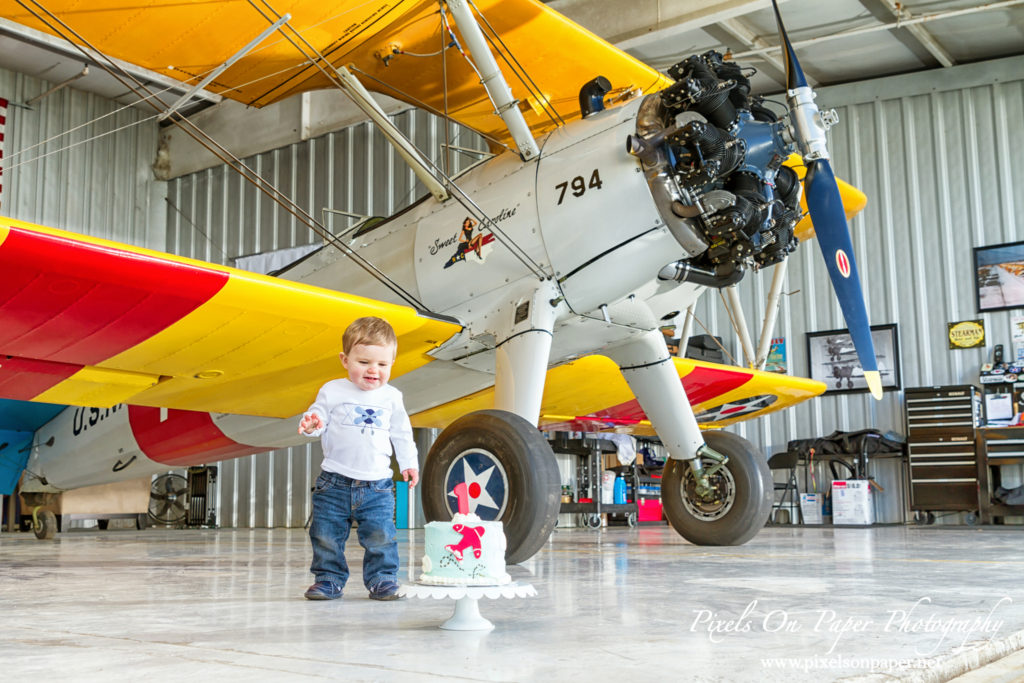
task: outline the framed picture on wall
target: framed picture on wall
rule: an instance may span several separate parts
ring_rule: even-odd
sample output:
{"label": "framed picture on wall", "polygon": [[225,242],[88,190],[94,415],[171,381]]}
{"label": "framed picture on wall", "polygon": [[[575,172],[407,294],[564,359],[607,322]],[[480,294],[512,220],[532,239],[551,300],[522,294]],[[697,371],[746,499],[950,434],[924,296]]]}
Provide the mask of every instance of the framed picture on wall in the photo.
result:
{"label": "framed picture on wall", "polygon": [[975,283],[976,289],[977,308],[979,312],[997,311],[1024,307],[1024,241],[974,248]]}
{"label": "framed picture on wall", "polygon": [[[861,365],[848,330],[841,329],[820,332],[806,333],[809,364],[809,377],[824,382],[827,386],[826,393],[841,393],[868,392]],[[897,390],[901,388],[897,324],[871,326],[871,333],[884,392]]]}

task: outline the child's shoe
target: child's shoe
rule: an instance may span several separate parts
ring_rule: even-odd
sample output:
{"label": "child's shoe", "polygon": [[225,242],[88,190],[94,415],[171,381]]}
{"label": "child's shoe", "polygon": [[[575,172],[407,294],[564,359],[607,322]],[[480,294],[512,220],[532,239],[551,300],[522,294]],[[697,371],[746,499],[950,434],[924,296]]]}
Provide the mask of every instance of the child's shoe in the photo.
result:
{"label": "child's shoe", "polygon": [[399,587],[399,583],[388,580],[384,580],[377,584],[369,593],[369,598],[375,600],[386,601],[397,600],[401,597],[398,593]]}
{"label": "child's shoe", "polygon": [[318,581],[308,588],[304,594],[307,599],[314,600],[332,600],[342,597],[342,587],[333,582],[325,580],[326,581]]}

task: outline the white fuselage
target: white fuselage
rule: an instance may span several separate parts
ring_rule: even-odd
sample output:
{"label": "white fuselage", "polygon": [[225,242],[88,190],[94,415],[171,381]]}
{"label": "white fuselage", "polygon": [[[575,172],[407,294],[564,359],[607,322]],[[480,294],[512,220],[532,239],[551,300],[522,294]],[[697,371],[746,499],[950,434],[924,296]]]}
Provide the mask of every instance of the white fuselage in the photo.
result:
{"label": "white fuselage", "polygon": [[[428,310],[458,318],[465,330],[432,354],[437,360],[393,380],[403,392],[410,415],[469,394],[495,383],[495,349],[512,328],[515,311],[545,282],[556,291],[549,366],[609,347],[658,327],[660,316],[670,310],[684,310],[704,288],[657,280],[659,269],[687,255],[660,218],[638,160],[626,152],[625,137],[634,131],[638,100],[556,130],[541,141],[542,155],[527,163],[511,151],[480,164],[456,180],[460,188],[494,224],[484,226],[454,197],[442,203],[429,196],[358,237],[345,238],[348,246],[420,301]],[[70,408],[40,430],[37,444],[54,435],[54,445],[35,448],[28,469],[45,476],[47,485],[32,479],[27,490],[56,490],[137,477],[188,462],[187,446],[171,457],[150,457],[144,444],[154,439],[132,436],[140,421],[129,422],[123,410],[74,433],[75,408]],[[407,303],[337,248],[329,245],[284,271],[283,278],[380,300]],[[239,448],[208,451],[209,435],[196,440],[191,463],[205,463],[250,452],[299,444],[294,421],[235,415],[212,415],[207,421]],[[161,429],[181,411],[161,415]]]}

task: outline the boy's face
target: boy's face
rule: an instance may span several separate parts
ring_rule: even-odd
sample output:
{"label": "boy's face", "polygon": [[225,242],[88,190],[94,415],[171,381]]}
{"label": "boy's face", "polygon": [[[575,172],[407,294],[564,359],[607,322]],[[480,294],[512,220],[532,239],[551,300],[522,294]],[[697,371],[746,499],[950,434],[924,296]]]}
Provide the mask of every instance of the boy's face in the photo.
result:
{"label": "boy's face", "polygon": [[340,353],[341,362],[348,372],[348,379],[361,390],[368,391],[382,387],[388,382],[397,349],[392,345],[358,344],[348,354]]}

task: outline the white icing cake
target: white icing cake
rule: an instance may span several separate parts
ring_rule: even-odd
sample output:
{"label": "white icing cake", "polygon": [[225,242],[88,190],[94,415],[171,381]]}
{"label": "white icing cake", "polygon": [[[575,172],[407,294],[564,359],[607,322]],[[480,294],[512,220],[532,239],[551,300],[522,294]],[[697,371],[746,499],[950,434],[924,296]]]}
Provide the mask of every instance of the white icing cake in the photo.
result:
{"label": "white icing cake", "polygon": [[501,522],[484,522],[475,514],[456,514],[451,522],[430,522],[425,527],[425,553],[422,560],[422,573],[420,583],[443,585],[496,585],[509,583],[511,578],[506,571],[505,557],[506,541]]}

